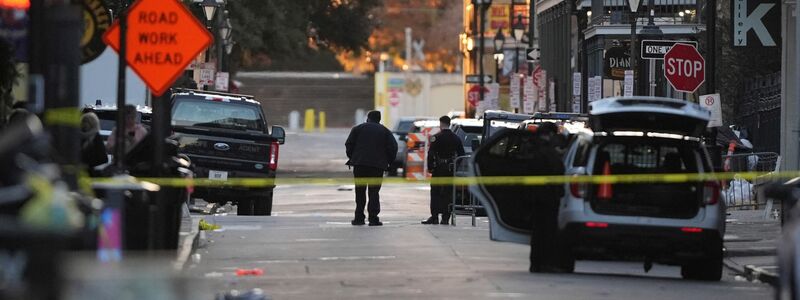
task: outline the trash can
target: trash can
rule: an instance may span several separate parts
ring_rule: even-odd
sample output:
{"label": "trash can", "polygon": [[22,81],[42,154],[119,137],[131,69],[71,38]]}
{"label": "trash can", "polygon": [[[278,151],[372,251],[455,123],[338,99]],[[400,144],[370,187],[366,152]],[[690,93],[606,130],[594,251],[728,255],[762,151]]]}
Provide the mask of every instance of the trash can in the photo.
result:
{"label": "trash can", "polygon": [[62,255],[68,244],[69,234],[37,229],[22,224],[14,217],[0,216],[0,268],[4,276],[0,276],[0,299],[59,299],[63,286]]}

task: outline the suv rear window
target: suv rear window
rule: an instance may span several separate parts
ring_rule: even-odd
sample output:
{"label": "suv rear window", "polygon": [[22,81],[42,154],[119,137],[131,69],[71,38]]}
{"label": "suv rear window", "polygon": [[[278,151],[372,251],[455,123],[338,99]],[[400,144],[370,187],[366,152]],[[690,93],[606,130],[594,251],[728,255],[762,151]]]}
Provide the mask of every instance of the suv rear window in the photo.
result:
{"label": "suv rear window", "polygon": [[636,174],[659,173],[674,173],[697,172],[697,150],[689,145],[682,145],[678,143],[666,143],[653,139],[645,141],[614,141],[601,145],[598,151],[594,170],[596,174],[602,173],[604,165],[607,161],[613,174]]}
{"label": "suv rear window", "polygon": [[183,99],[177,98],[174,106],[172,116],[172,123],[176,126],[188,126],[209,127],[242,130],[249,130],[264,131],[264,121],[260,110],[257,106],[227,102],[208,101],[208,100]]}

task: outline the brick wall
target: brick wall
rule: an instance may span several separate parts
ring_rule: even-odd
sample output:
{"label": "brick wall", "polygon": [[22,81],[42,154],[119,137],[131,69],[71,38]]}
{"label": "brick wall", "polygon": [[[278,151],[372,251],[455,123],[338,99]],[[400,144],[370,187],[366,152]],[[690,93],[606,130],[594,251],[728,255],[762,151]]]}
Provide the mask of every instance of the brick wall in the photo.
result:
{"label": "brick wall", "polygon": [[299,111],[301,115],[301,127],[303,123],[302,119],[305,110],[310,108],[326,112],[328,127],[350,127],[354,125],[354,116],[357,109],[371,110],[374,106],[374,81],[372,77],[330,73],[289,73],[267,72],[244,72],[237,74],[237,80],[242,82],[241,93],[255,96],[262,104],[270,124],[288,126],[288,114],[294,110]]}

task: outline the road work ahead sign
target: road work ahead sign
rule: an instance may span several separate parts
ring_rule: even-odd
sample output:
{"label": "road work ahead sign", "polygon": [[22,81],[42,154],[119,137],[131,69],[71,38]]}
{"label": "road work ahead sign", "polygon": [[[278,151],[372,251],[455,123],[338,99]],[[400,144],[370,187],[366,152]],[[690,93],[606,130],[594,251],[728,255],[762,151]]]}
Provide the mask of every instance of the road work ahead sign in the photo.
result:
{"label": "road work ahead sign", "polygon": [[[200,52],[204,51],[212,42],[212,36],[182,3],[177,0],[139,0],[131,6],[128,16],[127,46],[126,61],[148,86],[155,95],[159,96],[168,90],[171,85],[184,71]],[[119,53],[120,47],[120,29],[119,22],[115,22],[104,36],[103,41]]]}
{"label": "road work ahead sign", "polygon": [[781,0],[732,0],[731,6],[733,35],[732,41],[734,47],[777,47],[781,45]]}

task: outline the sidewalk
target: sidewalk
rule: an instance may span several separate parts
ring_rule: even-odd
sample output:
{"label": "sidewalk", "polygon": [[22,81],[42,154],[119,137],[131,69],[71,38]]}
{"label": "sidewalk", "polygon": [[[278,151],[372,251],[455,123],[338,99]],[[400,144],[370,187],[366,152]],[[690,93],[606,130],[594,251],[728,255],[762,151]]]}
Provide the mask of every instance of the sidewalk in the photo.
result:
{"label": "sidewalk", "polygon": [[774,219],[764,219],[763,211],[751,210],[743,210],[739,211],[733,210],[727,218],[727,230],[724,243],[725,247],[725,266],[740,275],[750,280],[757,280],[772,284],[777,282],[777,263],[776,250],[781,235],[780,220]]}

